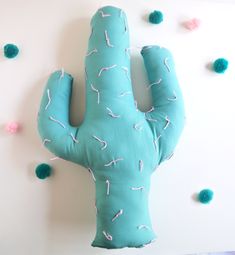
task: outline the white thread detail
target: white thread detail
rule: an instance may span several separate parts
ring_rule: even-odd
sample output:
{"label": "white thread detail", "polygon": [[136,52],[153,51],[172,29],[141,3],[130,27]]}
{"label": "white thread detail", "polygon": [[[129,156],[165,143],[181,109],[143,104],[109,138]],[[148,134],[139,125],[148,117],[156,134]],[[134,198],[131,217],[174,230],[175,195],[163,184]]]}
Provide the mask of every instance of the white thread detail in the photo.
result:
{"label": "white thread detail", "polygon": [[177,100],[177,96],[174,90],[173,92],[173,97],[171,98],[166,98],[170,101],[176,101]]}
{"label": "white thread detail", "polygon": [[125,48],[125,52],[128,56],[130,59],[131,55],[130,57],[130,52],[131,48],[129,47],[130,48]]}
{"label": "white thread detail", "polygon": [[135,191],[139,190],[143,191],[144,187],[145,186],[142,186],[138,187],[131,187],[131,189]]}
{"label": "white thread detail", "polygon": [[116,215],[112,218],[112,222],[114,222],[117,218],[123,214],[123,209],[120,209]]}
{"label": "white thread detail", "polygon": [[122,66],[121,68],[125,71],[126,75],[128,80],[131,81],[130,74],[129,76],[129,71],[127,67]]}
{"label": "white thread detail", "polygon": [[118,159],[114,159],[108,163],[103,166],[107,166],[106,167],[113,165],[117,165],[115,164],[119,161],[122,161],[124,159],[122,158],[116,158]]}
{"label": "white thread detail", "polygon": [[160,139],[161,135],[162,134],[158,135],[157,139],[156,139],[153,141],[155,149],[156,150],[157,150],[158,140]]}
{"label": "white thread detail", "polygon": [[92,137],[98,141],[102,144],[101,150],[104,150],[107,146],[107,142],[101,139],[94,135]]}
{"label": "white thread detail", "polygon": [[142,172],[144,165],[143,160],[139,160],[139,168],[140,172]]}
{"label": "white thread detail", "polygon": [[86,54],[86,58],[87,57],[93,54],[98,52],[98,50],[96,48],[92,50]]}
{"label": "white thread detail", "polygon": [[48,88],[47,90],[48,102],[45,108],[46,111],[49,106],[51,102],[50,91]]}
{"label": "white thread detail", "polygon": [[141,131],[143,129],[142,122],[138,123],[137,123],[133,125],[133,128],[137,130],[137,131]]}
{"label": "white thread detail", "polygon": [[61,80],[64,76],[64,68],[61,69],[61,74],[59,79]]}
{"label": "white thread detail", "polygon": [[105,67],[101,68],[99,72],[98,77],[100,77],[103,71],[106,71],[116,67],[118,66],[115,64],[109,67]]}
{"label": "white thread detail", "polygon": [[110,191],[110,181],[108,180],[106,180],[107,190],[106,191],[106,195],[109,195]]}
{"label": "white thread detail", "polygon": [[165,58],[164,63],[164,64],[166,67],[169,73],[171,71],[169,66],[168,63],[168,58]]}
{"label": "white thread detail", "polygon": [[124,96],[132,94],[132,92],[130,91],[127,91],[120,93],[119,97],[124,97]]}
{"label": "white thread detail", "polygon": [[170,119],[166,116],[165,121],[166,119],[166,124],[164,128],[163,127],[164,130],[168,128],[166,127],[168,127],[170,123]]}
{"label": "white thread detail", "polygon": [[90,173],[94,181],[95,183],[96,181],[96,179],[93,172],[91,168],[88,168],[88,170]]}
{"label": "white thread detail", "polygon": [[101,10],[98,12],[100,13],[102,18],[103,18],[111,16],[110,14],[106,14]]}
{"label": "white thread detail", "polygon": [[91,29],[91,33],[89,37],[89,40],[93,34],[94,28],[93,30],[93,26]]}
{"label": "white thread detail", "polygon": [[96,89],[91,83],[91,89],[95,92],[97,93],[97,104],[101,103],[100,102],[100,94],[98,89]]}
{"label": "white thread detail", "polygon": [[150,118],[146,117],[146,120],[152,122],[158,122],[158,120],[153,118]]}
{"label": "white thread detail", "polygon": [[108,35],[107,30],[105,30],[104,33],[105,33],[105,37],[106,43],[108,47],[113,47],[115,46],[110,43],[110,39]]}
{"label": "white thread detail", "polygon": [[52,141],[49,139],[44,139],[43,141],[43,145],[46,145],[44,144]]}
{"label": "white thread detail", "polygon": [[137,227],[139,230],[144,229],[150,230],[150,227],[146,225],[140,225]]}
{"label": "white thread detail", "polygon": [[103,232],[102,232],[106,239],[110,241],[112,241],[112,236],[108,233],[103,230]]}
{"label": "white thread detail", "polygon": [[119,115],[114,114],[110,108],[106,107],[106,108],[108,111],[108,115],[109,115],[113,118],[118,118],[121,116]]}
{"label": "white thread detail", "polygon": [[70,135],[70,136],[75,143],[79,143],[79,142],[71,132]]}
{"label": "white thread detail", "polygon": [[147,89],[149,89],[153,86],[155,85],[159,85],[162,81],[161,77],[157,82],[154,82],[147,86]]}
{"label": "white thread detail", "polygon": [[139,111],[138,108],[138,104],[136,100],[134,100],[135,107],[137,112]]}
{"label": "white thread detail", "polygon": [[51,116],[49,116],[49,118],[52,122],[53,121],[61,126],[65,129],[65,125],[63,123],[56,119]]}
{"label": "white thread detail", "polygon": [[150,113],[155,110],[154,106],[152,106],[151,109],[146,112],[146,113]]}
{"label": "white thread detail", "polygon": [[60,159],[59,157],[54,157],[52,158],[51,158],[48,160],[52,161]]}

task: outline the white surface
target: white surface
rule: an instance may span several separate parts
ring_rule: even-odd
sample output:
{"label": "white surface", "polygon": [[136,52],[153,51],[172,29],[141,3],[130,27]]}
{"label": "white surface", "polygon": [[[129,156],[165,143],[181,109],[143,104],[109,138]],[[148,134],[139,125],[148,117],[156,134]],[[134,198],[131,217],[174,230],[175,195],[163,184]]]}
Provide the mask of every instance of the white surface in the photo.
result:
{"label": "white surface", "polygon": [[[126,0],[113,1],[77,0],[49,0],[34,1],[0,0],[0,45],[13,41],[20,46],[21,53],[15,60],[8,60],[0,56],[0,127],[0,254],[9,255],[68,255],[87,254],[92,255],[151,254],[185,254],[212,251],[235,250],[235,205],[234,201],[235,187],[234,135],[235,125],[235,85],[234,81],[235,67],[235,39],[234,35],[235,14],[235,5],[233,1],[193,0],[136,1]],[[158,235],[157,242],[143,249],[105,250],[89,247],[95,233],[94,187],[89,174],[86,170],[66,161],[51,161],[55,170],[53,176],[45,181],[38,180],[34,175],[34,168],[38,163],[47,162],[53,156],[42,146],[36,128],[36,117],[43,89],[48,76],[53,70],[63,67],[75,77],[72,118],[74,123],[81,122],[84,110],[84,83],[83,64],[89,32],[89,21],[96,9],[108,3],[123,8],[128,16],[132,46],[137,47],[150,44],[158,44],[170,48],[174,54],[179,79],[184,94],[187,113],[187,123],[181,140],[174,157],[158,169],[153,176],[150,203],[153,225]],[[134,90],[142,110],[151,106],[150,98],[145,89],[146,79],[141,57],[136,49],[132,53]],[[208,70],[207,64],[218,57],[227,57],[231,64],[228,71],[225,75],[218,75]],[[201,189],[206,187],[214,189],[216,199],[208,206],[201,205],[193,200],[193,195]],[[13,137],[3,132],[2,125],[11,120],[20,120],[23,124],[23,132]],[[165,16],[165,22],[158,26],[150,25],[146,20],[146,14],[155,9],[161,9]],[[180,25],[184,20],[198,16],[203,22],[199,31],[189,32]]]}

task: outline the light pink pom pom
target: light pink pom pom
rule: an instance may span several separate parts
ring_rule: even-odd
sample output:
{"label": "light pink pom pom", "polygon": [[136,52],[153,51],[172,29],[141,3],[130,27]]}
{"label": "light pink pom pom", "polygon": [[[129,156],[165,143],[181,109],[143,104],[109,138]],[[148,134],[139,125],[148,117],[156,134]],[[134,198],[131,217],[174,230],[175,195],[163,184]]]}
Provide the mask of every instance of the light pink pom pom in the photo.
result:
{"label": "light pink pom pom", "polygon": [[6,132],[13,134],[17,133],[20,129],[20,127],[19,123],[15,122],[10,122],[6,124],[5,128]]}
{"label": "light pink pom pom", "polygon": [[200,25],[200,23],[201,23],[199,19],[195,18],[192,19],[185,22],[184,23],[185,28],[187,28],[189,30],[193,30],[197,29]]}

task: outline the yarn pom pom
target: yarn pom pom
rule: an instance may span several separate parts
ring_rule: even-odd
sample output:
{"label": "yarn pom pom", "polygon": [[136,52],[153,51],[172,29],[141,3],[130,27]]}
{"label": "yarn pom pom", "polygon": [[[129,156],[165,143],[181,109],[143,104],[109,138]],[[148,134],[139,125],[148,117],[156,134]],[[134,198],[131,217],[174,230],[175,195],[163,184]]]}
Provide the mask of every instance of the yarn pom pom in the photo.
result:
{"label": "yarn pom pom", "polygon": [[14,134],[18,132],[20,130],[20,126],[19,123],[15,122],[10,122],[6,124],[5,128],[6,132],[11,133],[9,134]]}
{"label": "yarn pom pom", "polygon": [[153,11],[154,12],[150,13],[149,18],[149,22],[153,24],[160,24],[163,20],[163,13],[160,11],[155,11],[157,10]]}
{"label": "yarn pom pom", "polygon": [[192,31],[193,30],[197,29],[200,25],[200,23],[201,23],[199,19],[195,18],[192,19],[185,22],[184,23],[184,27],[187,29]]}
{"label": "yarn pom pom", "polygon": [[203,189],[203,191],[202,189],[198,195],[198,199],[201,203],[206,204],[210,203],[210,202],[213,198],[214,193],[213,192],[212,190],[208,189]]}
{"label": "yarn pom pom", "polygon": [[36,168],[35,172],[37,177],[40,179],[44,179],[50,176],[51,174],[51,170],[52,170],[51,166],[45,163],[41,163],[43,164],[39,164]]}
{"label": "yarn pom pom", "polygon": [[217,73],[223,73],[227,70],[229,62],[226,59],[222,58],[218,58],[218,59],[214,61],[213,66],[213,70]]}
{"label": "yarn pom pom", "polygon": [[18,47],[16,45],[12,44],[6,44],[4,47],[4,56],[7,58],[11,58],[9,59],[16,57],[18,55],[19,51]]}

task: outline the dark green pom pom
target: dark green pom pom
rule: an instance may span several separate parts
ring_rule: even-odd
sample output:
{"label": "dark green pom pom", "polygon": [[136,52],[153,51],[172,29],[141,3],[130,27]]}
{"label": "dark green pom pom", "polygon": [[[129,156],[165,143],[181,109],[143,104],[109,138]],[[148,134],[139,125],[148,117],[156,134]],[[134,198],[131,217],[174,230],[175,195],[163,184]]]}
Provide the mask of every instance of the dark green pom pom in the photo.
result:
{"label": "dark green pom pom", "polygon": [[44,179],[50,176],[51,175],[51,171],[52,169],[50,165],[43,163],[37,166],[35,171],[36,175],[39,179]]}
{"label": "dark green pom pom", "polygon": [[4,56],[7,58],[13,58],[17,56],[19,52],[19,50],[17,46],[13,44],[6,44],[4,47]]}
{"label": "dark green pom pom", "polygon": [[160,24],[163,20],[163,13],[160,11],[155,11],[157,10],[153,11],[154,12],[150,13],[149,18],[149,22],[153,24]]}
{"label": "dark green pom pom", "polygon": [[224,58],[220,58],[216,60],[215,61],[213,64],[213,70],[217,73],[223,73],[227,70],[229,62],[225,59]]}
{"label": "dark green pom pom", "polygon": [[198,199],[201,203],[206,204],[207,204],[213,199],[213,195],[214,195],[213,191],[209,189],[203,189],[203,191],[202,189],[198,195]]}

